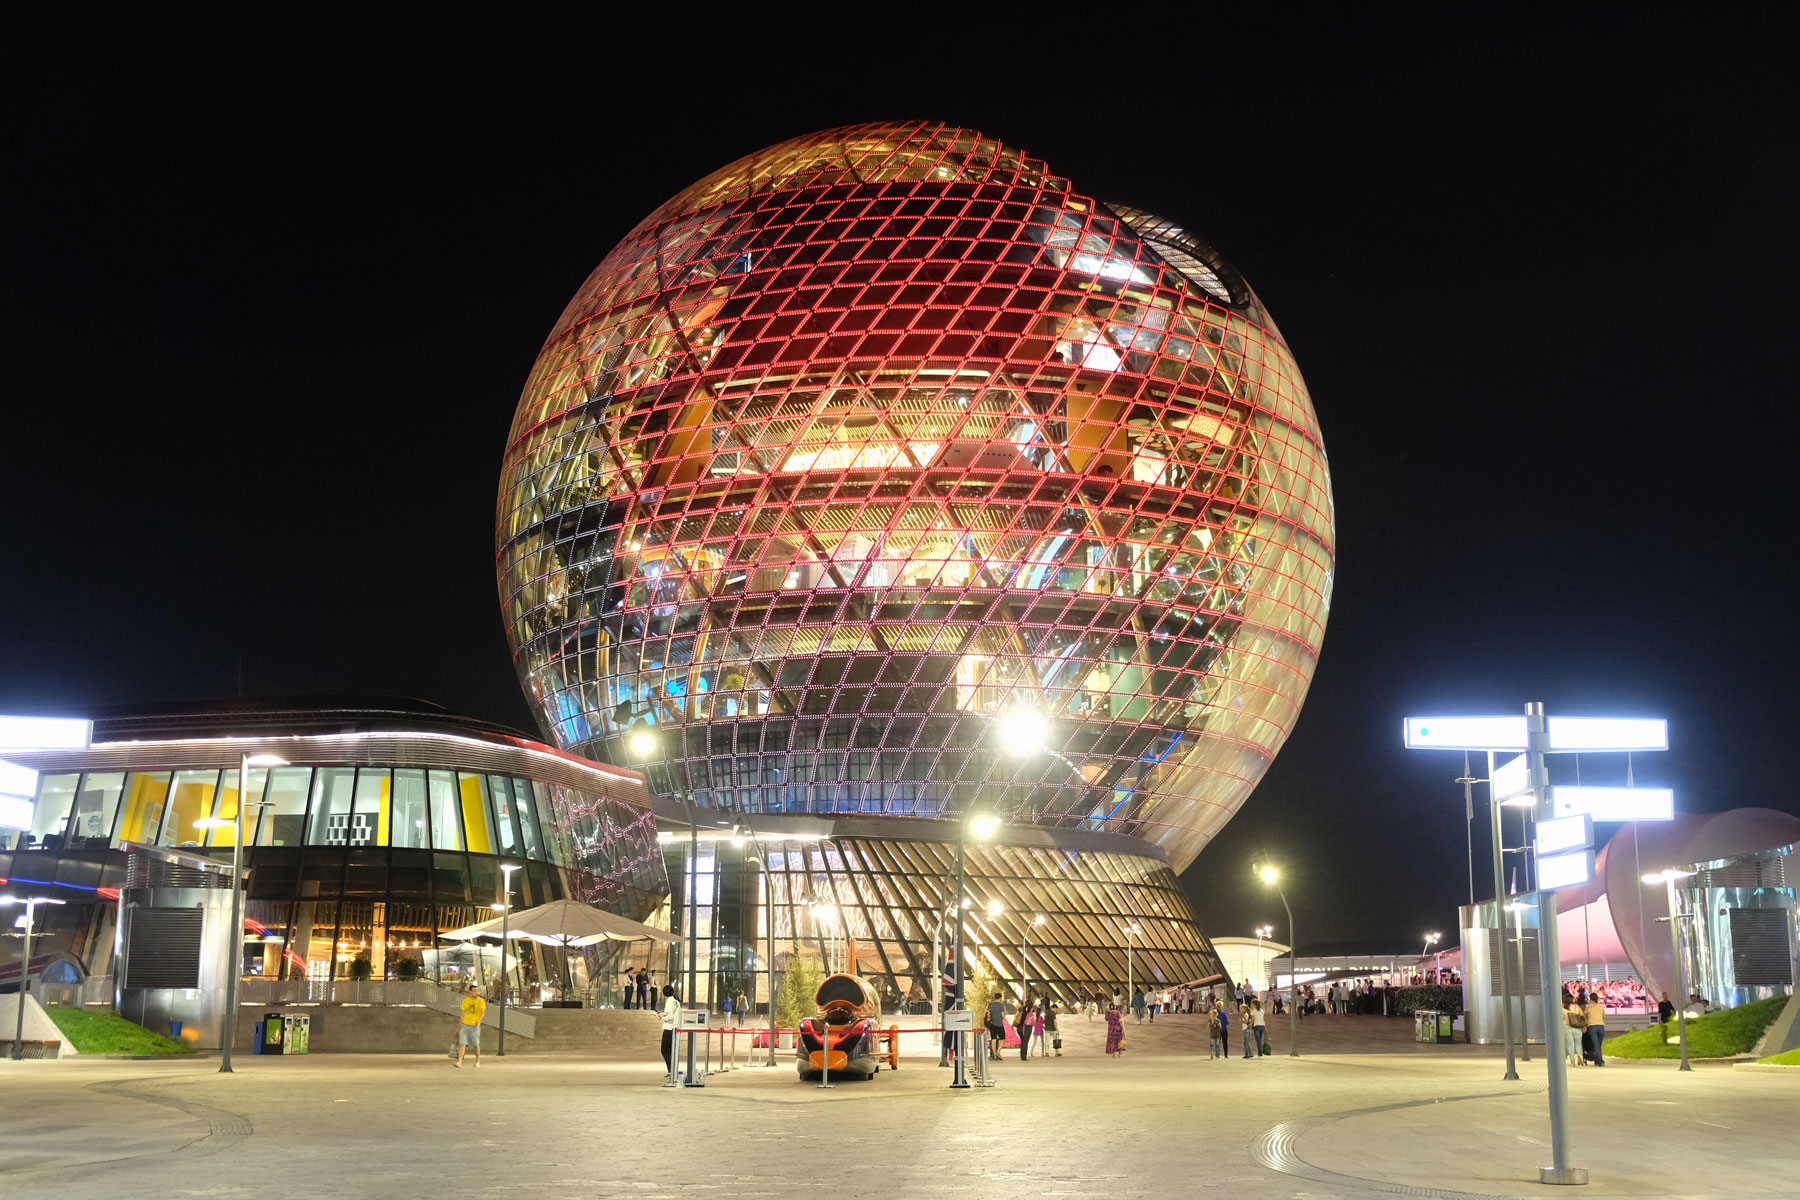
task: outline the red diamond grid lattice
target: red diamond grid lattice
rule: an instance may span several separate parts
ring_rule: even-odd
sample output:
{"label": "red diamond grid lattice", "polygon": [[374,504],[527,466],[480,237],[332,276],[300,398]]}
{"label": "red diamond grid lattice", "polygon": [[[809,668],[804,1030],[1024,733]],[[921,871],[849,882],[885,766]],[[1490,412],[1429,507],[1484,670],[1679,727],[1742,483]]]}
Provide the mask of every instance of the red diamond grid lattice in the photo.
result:
{"label": "red diamond grid lattice", "polygon": [[858,126],[792,139],[711,174],[661,206],[605,257],[564,312],[533,366],[508,439],[497,521],[497,569],[507,631],[521,680],[545,730],[569,751],[629,765],[628,731],[653,732],[652,781],[719,808],[947,816],[984,804],[1018,821],[1113,830],[1161,845],[1179,871],[1237,810],[1293,726],[1317,661],[1334,571],[1328,467],[1311,402],[1288,346],[1241,275],[1205,240],[1166,219],[1081,195],[1040,161],[973,131],[924,122]]}

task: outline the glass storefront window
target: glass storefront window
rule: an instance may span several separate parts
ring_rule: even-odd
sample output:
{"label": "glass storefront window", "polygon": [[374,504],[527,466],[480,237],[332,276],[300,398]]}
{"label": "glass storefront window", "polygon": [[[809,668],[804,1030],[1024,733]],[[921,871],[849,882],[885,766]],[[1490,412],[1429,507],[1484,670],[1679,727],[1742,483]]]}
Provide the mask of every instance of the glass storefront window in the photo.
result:
{"label": "glass storefront window", "polygon": [[511,780],[507,777],[496,775],[488,776],[495,816],[495,826],[499,835],[498,852],[504,855],[515,855],[519,853],[519,841],[514,820],[515,804],[512,797]]}
{"label": "glass storefront window", "polygon": [[529,859],[544,860],[545,856],[537,813],[537,806],[530,781],[514,777],[510,780],[523,841],[524,852]]}
{"label": "glass storefront window", "polygon": [[120,823],[119,842],[153,842],[161,824],[171,779],[170,772],[133,772],[128,777],[125,792],[125,810]]}
{"label": "glass storefront window", "polygon": [[60,849],[65,847],[70,813],[75,794],[78,777],[75,773],[40,776],[31,828],[27,831],[30,843],[21,843],[44,849]]}
{"label": "glass storefront window", "polygon": [[329,845],[342,846],[350,843],[354,768],[329,767],[317,769],[313,782],[307,841],[309,845]]}
{"label": "glass storefront window", "polygon": [[421,769],[395,769],[391,807],[389,844],[393,846],[424,849],[429,847],[427,822],[428,802],[425,771]]}
{"label": "glass storefront window", "polygon": [[74,846],[104,847],[110,839],[125,778],[122,773],[90,773],[82,777],[71,815],[68,833]]}
{"label": "glass storefront window", "polygon": [[357,848],[386,844],[390,831],[390,813],[391,783],[389,772],[384,768],[363,767],[358,770],[355,792],[355,804],[348,836],[348,844]]}
{"label": "glass storefront window", "polygon": [[156,844],[167,846],[197,848],[206,830],[194,827],[194,821],[211,816],[220,773],[216,768],[180,770],[175,773],[162,829]]}
{"label": "glass storefront window", "polygon": [[485,795],[484,776],[459,772],[458,779],[459,800],[467,839],[467,848],[471,853],[494,854],[494,829],[492,817]]}
{"label": "glass storefront window", "polygon": [[275,770],[265,795],[268,806],[263,809],[256,842],[257,846],[294,846],[302,843],[309,786],[313,769],[306,767],[288,767]]}
{"label": "glass storefront window", "polygon": [[461,849],[461,817],[454,776],[449,772],[431,771],[429,777],[430,836],[435,849],[452,851]]}
{"label": "glass storefront window", "polygon": [[[234,770],[224,771],[220,790],[217,816],[221,819],[235,820],[237,815],[238,772]],[[249,773],[247,790],[252,802],[262,799],[268,780],[268,768],[252,768]],[[219,827],[206,830],[202,844],[230,848],[235,830]],[[255,808],[246,813],[246,844],[253,844],[255,831]]]}

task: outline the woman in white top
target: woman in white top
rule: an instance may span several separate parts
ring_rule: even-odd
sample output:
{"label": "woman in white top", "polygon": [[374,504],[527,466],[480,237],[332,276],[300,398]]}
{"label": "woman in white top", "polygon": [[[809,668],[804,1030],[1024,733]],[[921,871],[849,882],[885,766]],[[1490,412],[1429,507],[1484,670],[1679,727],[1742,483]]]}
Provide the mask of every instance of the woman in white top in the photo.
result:
{"label": "woman in white top", "polygon": [[1258,1057],[1263,1053],[1266,1034],[1266,1014],[1260,997],[1250,1000],[1254,1035]]}
{"label": "woman in white top", "polygon": [[675,994],[675,989],[669,985],[665,985],[662,990],[663,1000],[661,1015],[662,1036],[661,1041],[662,1056],[670,1079],[664,1086],[675,1086],[673,1077],[675,1070],[674,1048],[675,1032],[679,1023],[680,1011],[680,1003]]}

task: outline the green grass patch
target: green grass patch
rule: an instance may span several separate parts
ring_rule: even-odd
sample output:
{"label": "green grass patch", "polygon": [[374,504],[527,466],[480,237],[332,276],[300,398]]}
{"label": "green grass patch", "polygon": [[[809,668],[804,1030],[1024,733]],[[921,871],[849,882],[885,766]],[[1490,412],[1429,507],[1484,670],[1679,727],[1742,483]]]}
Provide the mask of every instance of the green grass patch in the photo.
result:
{"label": "green grass patch", "polygon": [[[1748,1053],[1787,1003],[1789,998],[1782,996],[1712,1013],[1687,1021],[1689,1056],[1697,1058],[1725,1058]],[[1607,1057],[1676,1059],[1680,1056],[1680,1046],[1666,1039],[1677,1037],[1678,1021],[1672,1020],[1665,1026],[1659,1024],[1605,1040],[1604,1052]]]}
{"label": "green grass patch", "polygon": [[1778,1065],[1800,1066],[1800,1047],[1761,1059],[1759,1063]]}
{"label": "green grass patch", "polygon": [[192,1046],[151,1031],[114,1013],[62,1007],[47,1007],[45,1011],[74,1048],[81,1054],[178,1056],[195,1053]]}

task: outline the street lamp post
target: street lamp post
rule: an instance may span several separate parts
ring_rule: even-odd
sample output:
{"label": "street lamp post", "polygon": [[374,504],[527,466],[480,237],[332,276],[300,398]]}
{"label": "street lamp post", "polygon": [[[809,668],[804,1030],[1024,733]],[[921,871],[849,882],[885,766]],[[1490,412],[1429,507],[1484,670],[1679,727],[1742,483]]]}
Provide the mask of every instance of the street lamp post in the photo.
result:
{"label": "street lamp post", "polygon": [[17,897],[9,895],[0,897],[0,906],[24,905],[24,935],[20,987],[17,995],[15,1036],[10,1057],[14,1060],[23,1060],[23,1020],[26,1002],[29,992],[29,971],[35,907],[40,904],[63,905],[65,900],[44,897]]}
{"label": "street lamp post", "polygon": [[1642,876],[1645,883],[1663,882],[1666,886],[1672,949],[1678,974],[1678,980],[1681,999],[1677,1005],[1680,1060],[1679,1071],[1691,1071],[1685,1014],[1688,1006],[1689,990],[1685,957],[1675,881],[1692,875],[1696,872],[1670,867],[1662,872]]}
{"label": "street lamp post", "polygon": [[1264,884],[1275,888],[1283,904],[1288,920],[1290,971],[1290,1057],[1299,1057],[1298,1042],[1297,949],[1297,939],[1291,907],[1286,899],[1284,890],[1279,883],[1280,871],[1272,866],[1261,866],[1256,868],[1258,875]]}
{"label": "street lamp post", "polygon": [[[697,1002],[697,951],[698,881],[698,827],[691,800],[683,793],[682,800],[690,830],[687,877],[688,909],[686,918],[688,959],[686,1001],[691,1006]],[[632,754],[646,762],[658,748],[658,736],[647,726],[639,725],[629,735],[627,745]],[[685,1087],[705,1086],[696,1074],[696,1055],[694,1039],[690,1036],[687,1040]]]}
{"label": "street lamp post", "polygon": [[[966,848],[970,835],[982,840],[992,835],[1001,823],[997,817],[984,813],[967,816],[959,829],[957,863],[956,904],[957,909],[954,936],[955,982],[955,1003],[957,1012],[966,1008],[966,960],[964,950],[964,924],[961,910],[966,884]],[[966,1079],[968,1032],[959,1030],[957,1034],[953,1078],[949,1086],[954,1089],[967,1089],[971,1086]]]}
{"label": "street lamp post", "polygon": [[1257,968],[1266,971],[1266,985],[1271,992],[1275,990],[1275,979],[1271,959],[1269,964],[1264,964],[1261,955],[1264,941],[1272,935],[1273,927],[1268,925],[1257,926],[1254,931],[1257,939]]}
{"label": "street lamp post", "polygon": [[1127,958],[1127,985],[1124,998],[1127,1006],[1131,1006],[1133,997],[1135,993],[1134,982],[1133,953],[1134,939],[1141,937],[1141,927],[1134,922],[1125,926],[1124,931],[1126,940]]}
{"label": "street lamp post", "polygon": [[507,964],[509,940],[509,918],[511,903],[511,883],[512,873],[522,868],[517,864],[501,864],[503,882],[500,902],[493,906],[500,909],[502,922],[501,940],[499,1038],[498,1056],[506,1056],[506,1016],[508,1000],[508,971]]}
{"label": "street lamp post", "polygon": [[1029,970],[1029,939],[1032,928],[1044,926],[1045,922],[1045,917],[1039,913],[1022,926],[1021,956],[1022,982],[1022,998],[1030,993]]}
{"label": "street lamp post", "polygon": [[197,828],[233,828],[233,836],[231,917],[226,937],[227,956],[224,961],[226,992],[221,1022],[221,1073],[233,1073],[232,1054],[235,1037],[238,981],[241,970],[243,931],[242,900],[243,887],[242,854],[245,837],[245,812],[250,807],[263,805],[249,799],[248,774],[251,767],[274,767],[288,765],[287,760],[272,754],[251,754],[241,753],[238,780],[238,795],[233,819],[207,818],[193,822]]}
{"label": "street lamp post", "polygon": [[[1432,947],[1441,940],[1441,933],[1433,932],[1425,935],[1423,940],[1422,957],[1432,954]],[[1441,973],[1434,967],[1433,982],[1441,984]]]}
{"label": "street lamp post", "polygon": [[[757,861],[761,873],[764,897],[762,906],[767,938],[767,967],[770,997],[768,1016],[769,1029],[768,1066],[777,1066],[776,1043],[777,1036],[776,991],[774,964],[774,915],[772,882],[766,857],[755,845],[755,838],[747,825],[739,825],[734,831],[734,843],[745,849],[745,855]],[[752,975],[752,993],[754,990],[754,979]]]}

